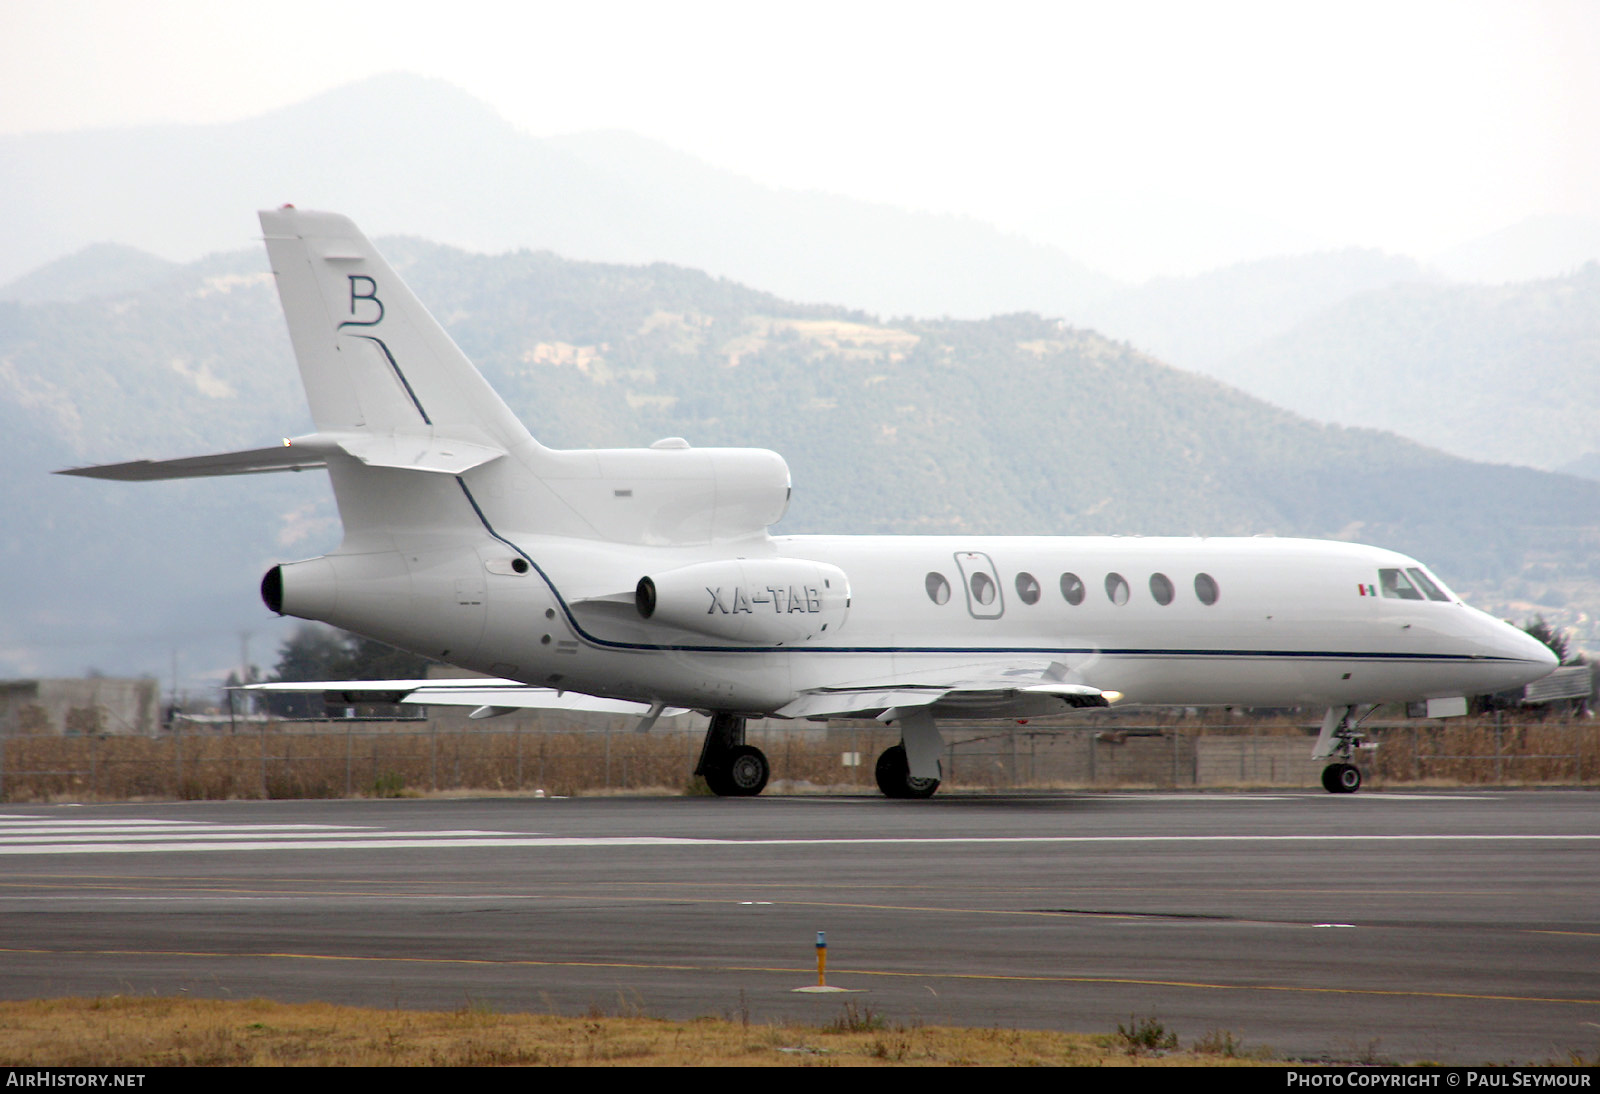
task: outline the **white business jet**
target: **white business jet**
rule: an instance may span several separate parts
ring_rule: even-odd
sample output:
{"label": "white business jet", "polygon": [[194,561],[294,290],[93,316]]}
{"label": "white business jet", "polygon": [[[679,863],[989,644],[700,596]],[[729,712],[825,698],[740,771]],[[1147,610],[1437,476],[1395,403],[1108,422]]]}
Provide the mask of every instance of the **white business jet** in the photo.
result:
{"label": "white business jet", "polygon": [[1328,707],[1313,756],[1330,759],[1322,780],[1332,793],[1358,790],[1359,709],[1391,701],[1447,700],[1519,686],[1550,673],[1556,658],[1537,640],[1462,603],[1426,566],[1392,551],[1340,542],[1266,538],[1010,538],[967,536],[776,536],[768,533],[789,505],[790,472],[780,455],[757,449],[700,449],[673,437],[643,449],[559,451],[538,444],[349,218],[286,207],[259,216],[317,432],[268,448],[157,462],[143,460],[64,472],[107,479],[142,480],[326,468],[335,493],[345,538],[329,555],[273,567],[260,586],[271,611],[331,624],[494,679],[286,685],[376,699],[473,705],[479,717],[530,707],[639,712],[644,730],[666,711],[697,710],[711,715],[696,771],[718,795],[758,795],[770,776],[767,758],[744,740],[746,718],[878,718],[902,734],[876,763],[877,784],[890,797],[928,797],[940,783],[941,719],[1037,717],[1119,701],[1153,704]]}

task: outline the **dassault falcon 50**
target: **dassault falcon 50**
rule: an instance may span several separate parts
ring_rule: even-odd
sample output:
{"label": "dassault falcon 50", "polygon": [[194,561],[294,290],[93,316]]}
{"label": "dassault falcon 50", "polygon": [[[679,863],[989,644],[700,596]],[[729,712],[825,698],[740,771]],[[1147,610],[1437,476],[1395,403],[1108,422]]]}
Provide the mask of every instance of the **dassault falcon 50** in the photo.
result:
{"label": "dassault falcon 50", "polygon": [[746,718],[876,718],[899,729],[902,740],[877,759],[877,784],[890,797],[928,797],[939,786],[942,719],[1035,717],[1122,700],[1136,704],[1325,706],[1328,712],[1312,755],[1329,759],[1322,782],[1333,793],[1359,789],[1360,708],[1390,701],[1444,700],[1519,686],[1548,674],[1556,660],[1542,643],[1466,605],[1420,562],[1392,551],[1341,542],[1267,538],[1096,538],[771,535],[790,500],[790,474],[782,457],[768,450],[699,448],[673,437],[640,449],[561,451],[539,444],[355,225],[343,216],[284,207],[259,217],[316,431],[270,448],[72,469],[65,474],[141,480],[326,468],[344,529],[341,545],[324,556],[273,566],[260,585],[271,611],[319,620],[492,678],[329,684],[325,687],[414,702],[471,704],[480,717],[531,706],[638,712],[646,729],[665,711],[700,710],[711,717],[696,771],[718,795],[758,795],[770,776],[767,757],[744,741]]}

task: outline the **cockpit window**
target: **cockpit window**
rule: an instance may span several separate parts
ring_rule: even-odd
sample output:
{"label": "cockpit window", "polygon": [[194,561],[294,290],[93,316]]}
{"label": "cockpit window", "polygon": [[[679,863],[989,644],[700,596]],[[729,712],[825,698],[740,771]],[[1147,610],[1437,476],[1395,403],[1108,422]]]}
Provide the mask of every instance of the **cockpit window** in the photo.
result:
{"label": "cockpit window", "polygon": [[1407,568],[1406,572],[1418,588],[1426,595],[1429,600],[1445,602],[1449,602],[1450,598],[1421,568]]}
{"label": "cockpit window", "polygon": [[1379,572],[1382,597],[1412,600],[1421,600],[1425,597],[1411,582],[1400,568],[1382,568]]}

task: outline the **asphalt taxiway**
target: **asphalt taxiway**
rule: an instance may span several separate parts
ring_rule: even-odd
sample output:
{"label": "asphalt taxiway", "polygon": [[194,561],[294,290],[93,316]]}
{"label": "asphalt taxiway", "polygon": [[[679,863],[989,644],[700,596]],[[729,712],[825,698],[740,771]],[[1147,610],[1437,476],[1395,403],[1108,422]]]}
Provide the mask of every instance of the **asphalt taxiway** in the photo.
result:
{"label": "asphalt taxiway", "polygon": [[[588,1011],[831,1020],[846,999],[895,1021],[1110,1032],[1133,1016],[1153,1016],[1188,1042],[1219,1029],[1295,1057],[1467,1063],[1550,1061],[1600,1050],[1600,793],[1491,791],[1450,793],[1051,794],[896,801],[874,797],[640,798],[256,802],[0,807],[0,995],[10,998],[127,993],[311,1000],[406,1008]],[[796,994],[815,979],[815,932],[828,932],[828,981],[853,995]]]}

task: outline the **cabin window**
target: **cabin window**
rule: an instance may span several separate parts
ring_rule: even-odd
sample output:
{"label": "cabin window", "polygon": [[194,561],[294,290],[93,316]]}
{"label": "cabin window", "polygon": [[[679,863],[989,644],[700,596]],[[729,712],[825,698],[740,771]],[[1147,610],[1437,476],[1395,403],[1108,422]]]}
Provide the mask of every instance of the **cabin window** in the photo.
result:
{"label": "cabin window", "polygon": [[1085,597],[1085,587],[1078,575],[1069,572],[1061,574],[1060,581],[1060,587],[1061,593],[1066,602],[1074,606],[1081,605]]}
{"label": "cabin window", "polygon": [[1382,597],[1412,600],[1423,600],[1424,596],[1411,582],[1399,568],[1382,568],[1379,572]]}
{"label": "cabin window", "polygon": [[1174,598],[1175,591],[1172,581],[1164,574],[1159,572],[1152,575],[1149,580],[1149,587],[1152,595],[1158,604],[1165,606],[1171,604]]}
{"label": "cabin window", "polygon": [[929,572],[925,579],[925,587],[930,600],[937,605],[942,605],[948,602],[951,594],[950,584],[943,574],[936,572]]}
{"label": "cabin window", "polygon": [[1449,602],[1450,598],[1424,571],[1418,568],[1408,568],[1406,572],[1417,586],[1431,601]]}
{"label": "cabin window", "polygon": [[1118,573],[1113,572],[1108,574],[1105,579],[1105,589],[1108,597],[1113,604],[1120,606],[1125,605],[1129,599],[1129,585],[1125,578]]}
{"label": "cabin window", "polygon": [[1036,578],[1030,573],[1023,572],[1016,575],[1015,585],[1019,599],[1025,604],[1032,605],[1039,601],[1041,593],[1041,587]]}
{"label": "cabin window", "polygon": [[1201,573],[1194,578],[1194,588],[1197,598],[1204,604],[1208,606],[1213,605],[1217,602],[1219,595],[1218,585],[1212,575]]}
{"label": "cabin window", "polygon": [[993,604],[996,596],[996,586],[994,581],[987,573],[977,572],[971,576],[971,590],[975,602],[985,606]]}

